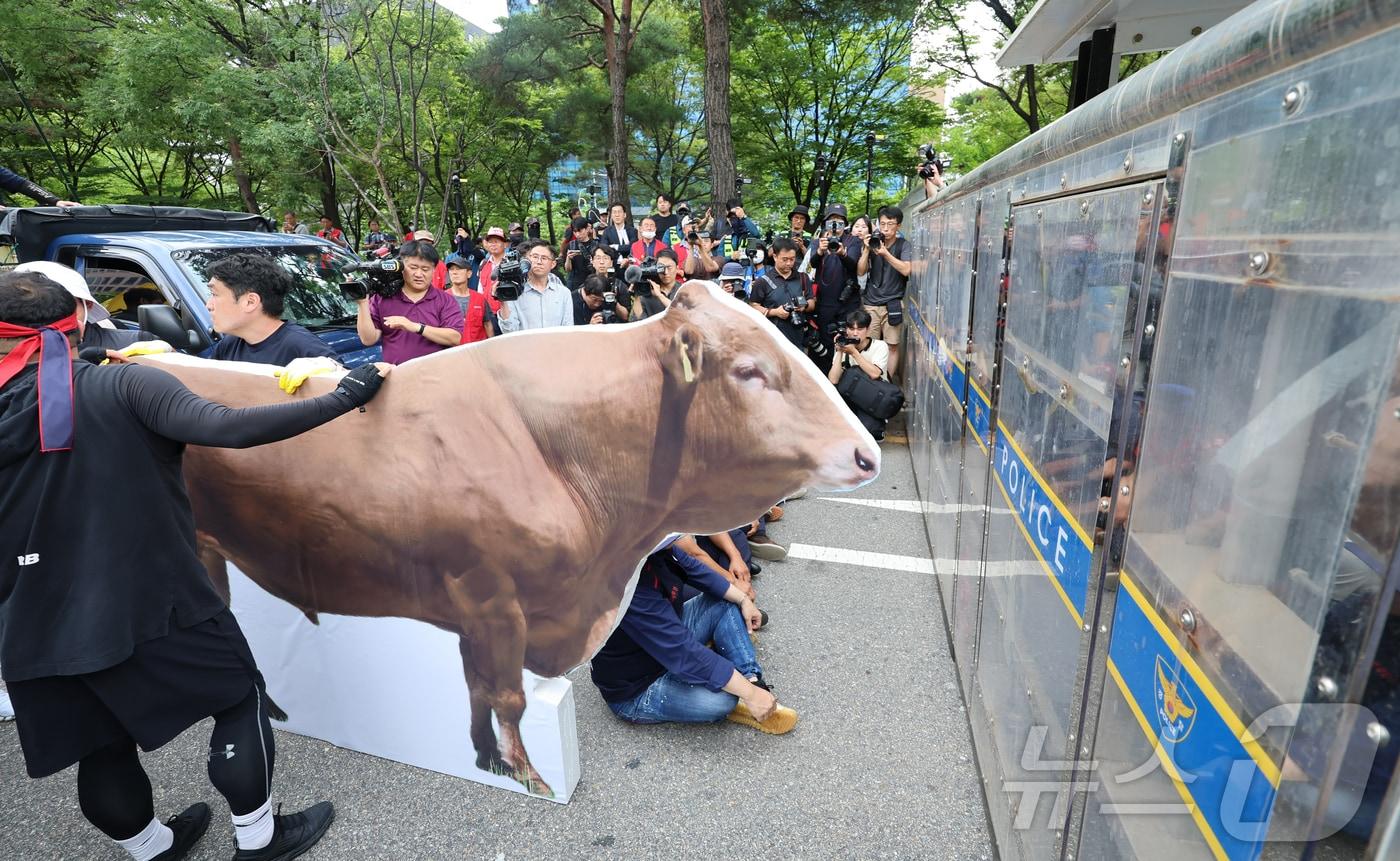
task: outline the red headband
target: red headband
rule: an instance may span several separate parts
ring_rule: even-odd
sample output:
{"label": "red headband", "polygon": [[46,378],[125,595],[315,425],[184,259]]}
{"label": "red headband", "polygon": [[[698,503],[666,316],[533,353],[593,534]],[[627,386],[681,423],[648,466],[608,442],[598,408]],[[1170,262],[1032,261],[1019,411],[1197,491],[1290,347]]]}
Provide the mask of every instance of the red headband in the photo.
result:
{"label": "red headband", "polygon": [[76,331],[78,326],[75,313],[50,324],[35,328],[0,322],[0,339],[22,339],[19,345],[0,359],[0,386],[4,386],[24,368],[35,351],[39,352],[38,390],[41,451],[46,452],[72,449],[74,433],[74,410],[71,355],[66,333]]}

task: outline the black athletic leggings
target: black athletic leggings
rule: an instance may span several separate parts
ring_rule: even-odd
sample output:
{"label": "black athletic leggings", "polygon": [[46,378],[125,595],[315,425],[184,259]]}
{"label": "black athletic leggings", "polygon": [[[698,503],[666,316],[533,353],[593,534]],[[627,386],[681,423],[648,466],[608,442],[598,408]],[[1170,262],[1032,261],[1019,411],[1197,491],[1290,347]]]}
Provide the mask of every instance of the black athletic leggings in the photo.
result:
{"label": "black athletic leggings", "polygon": [[[211,783],[226,798],[233,815],[244,815],[257,809],[269,798],[275,750],[264,694],[255,686],[246,698],[238,704],[215,715],[215,726],[211,735],[208,772]],[[154,817],[151,784],[139,761],[135,742],[128,737],[90,754],[80,761],[77,780],[80,806],[85,817],[113,840],[129,839],[142,831]]]}

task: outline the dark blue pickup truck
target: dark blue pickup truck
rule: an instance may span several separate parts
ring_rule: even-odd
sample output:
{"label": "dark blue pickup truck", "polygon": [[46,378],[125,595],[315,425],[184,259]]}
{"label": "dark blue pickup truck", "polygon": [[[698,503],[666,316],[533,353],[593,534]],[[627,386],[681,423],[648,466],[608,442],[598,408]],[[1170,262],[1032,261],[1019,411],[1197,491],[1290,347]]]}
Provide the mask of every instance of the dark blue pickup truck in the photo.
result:
{"label": "dark blue pickup truck", "polygon": [[[84,275],[96,299],[110,311],[115,325],[136,329],[143,305],[168,306],[185,334],[174,346],[186,352],[200,353],[217,340],[206,305],[208,298],[206,270],[214,262],[237,251],[267,255],[290,272],[297,286],[286,298],[284,318],[307,327],[334,348],[347,368],[380,359],[380,347],[364,347],[355,331],[356,304],[344,297],[339,288],[343,267],[356,259],[352,252],[319,237],[273,232],[272,222],[263,216],[177,207],[119,206],[87,206],[64,209],[48,207],[5,210],[0,225],[0,244],[11,245],[12,261],[51,260],[70,266]],[[146,318],[173,322],[170,313],[147,314]],[[147,326],[168,341],[170,333]]]}

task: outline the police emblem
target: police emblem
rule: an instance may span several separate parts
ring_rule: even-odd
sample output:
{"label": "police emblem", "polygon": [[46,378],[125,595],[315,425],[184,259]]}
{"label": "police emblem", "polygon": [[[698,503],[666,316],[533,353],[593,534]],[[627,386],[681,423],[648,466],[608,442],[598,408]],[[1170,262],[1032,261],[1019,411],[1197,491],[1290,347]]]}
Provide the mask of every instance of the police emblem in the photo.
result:
{"label": "police emblem", "polygon": [[1168,666],[1161,656],[1157,656],[1154,680],[1154,694],[1158,723],[1163,740],[1175,743],[1184,740],[1193,727],[1196,713],[1196,704],[1176,671]]}

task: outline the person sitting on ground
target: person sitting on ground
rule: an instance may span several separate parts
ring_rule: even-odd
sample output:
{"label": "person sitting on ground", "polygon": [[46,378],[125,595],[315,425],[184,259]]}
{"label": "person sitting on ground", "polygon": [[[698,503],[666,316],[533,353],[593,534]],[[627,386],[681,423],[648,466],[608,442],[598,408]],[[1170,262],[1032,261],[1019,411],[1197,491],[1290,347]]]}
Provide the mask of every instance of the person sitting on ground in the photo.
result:
{"label": "person sitting on ground", "polygon": [[[689,722],[710,723],[725,719],[775,734],[789,732],[798,720],[796,711],[778,704],[764,678],[748,633],[761,625],[762,613],[743,591],[687,554],[676,552],[672,540],[651,554],[644,562],[633,596],[617,628],[591,663],[591,678],[614,714],[631,723]],[[689,583],[701,593],[682,602],[682,590]]]}
{"label": "person sitting on ground", "polygon": [[[871,339],[870,334],[872,316],[866,309],[858,308],[848,314],[843,323],[843,337],[837,339],[832,365],[829,372],[829,380],[835,386],[849,369],[856,368],[871,378],[888,380],[887,371],[890,354],[889,345],[882,340]],[[848,406],[877,441],[882,440],[886,421],[866,413],[843,396]]]}
{"label": "person sitting on ground", "polygon": [[[273,405],[234,410],[198,397],[168,373],[149,365],[76,363],[76,300],[60,286],[36,272],[0,275],[0,361],[0,411],[0,503],[8,527],[0,532],[0,557],[21,562],[0,567],[0,662],[17,717],[18,740],[30,778],[48,777],[77,763],[77,803],[85,817],[137,861],[175,861],[185,856],[207,829],[211,809],[199,801],[164,824],[155,818],[152,788],[136,749],[157,750],[200,720],[214,718],[207,769],[210,781],[229,803],[237,845],[234,861],[271,861],[296,857],[320,839],[335,816],[329,801],[288,816],[276,815],[271,794],[274,748],[263,679],[236,620],[213,587],[195,550],[194,519],[180,473],[186,445],[246,447],[287,439],[368,404],[390,367],[369,365],[348,373],[333,393]],[[124,503],[93,506],[116,486]]]}
{"label": "person sitting on ground", "polygon": [[338,361],[338,354],[331,346],[300,325],[282,320],[285,298],[294,286],[291,275],[267,256],[249,253],[234,253],[211,265],[207,271],[209,297],[205,305],[211,315],[213,327],[222,337],[203,354],[210,359],[250,362],[284,366],[299,358],[323,357]]}
{"label": "person sitting on ground", "polygon": [[470,287],[472,271],[470,261],[456,252],[448,255],[446,260],[449,282],[448,292],[456,301],[464,316],[464,324],[461,343],[466,344],[484,340],[494,335],[494,318],[485,295]]}

